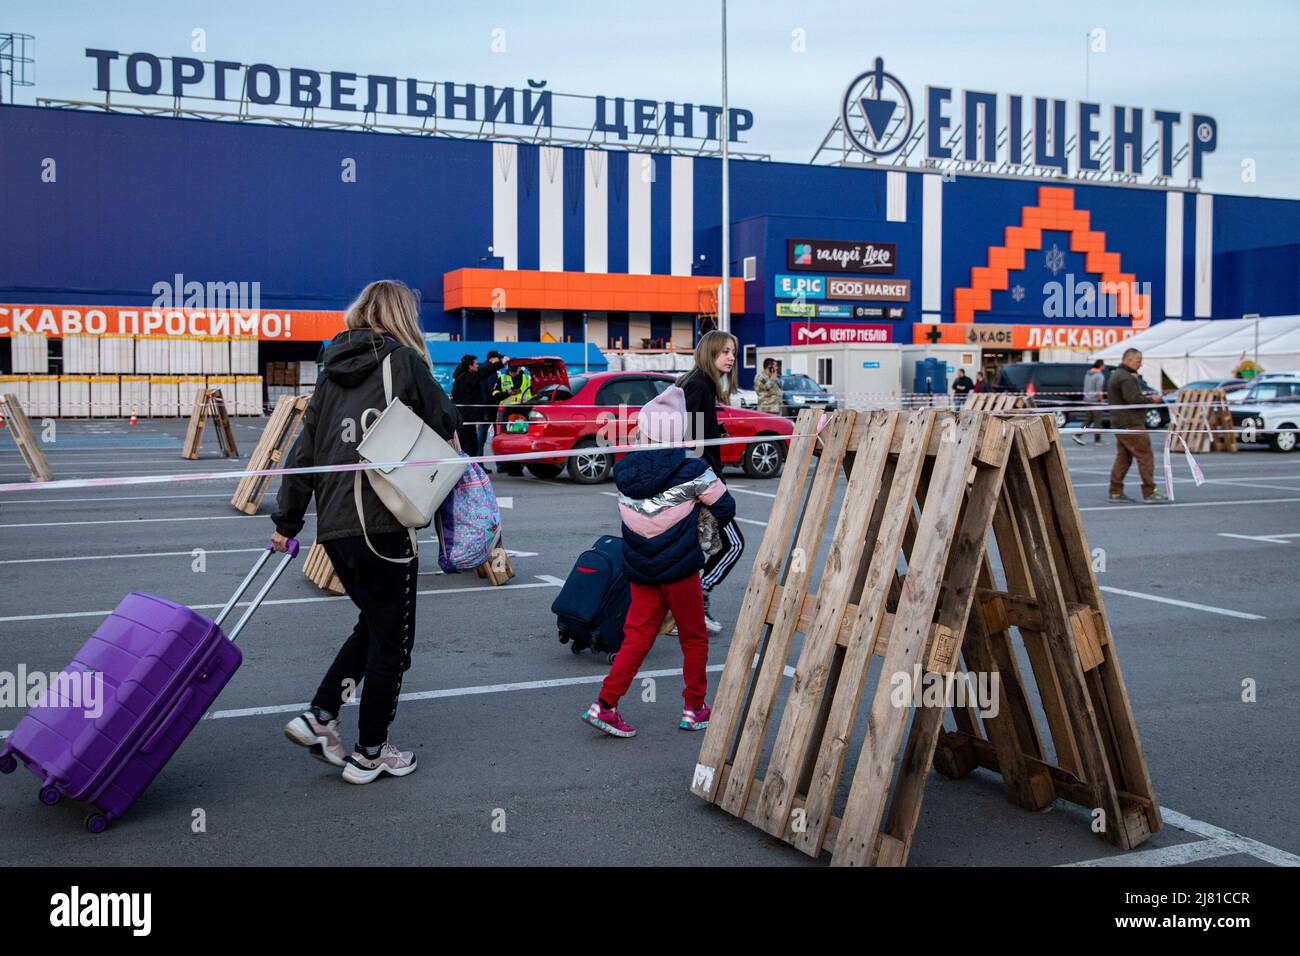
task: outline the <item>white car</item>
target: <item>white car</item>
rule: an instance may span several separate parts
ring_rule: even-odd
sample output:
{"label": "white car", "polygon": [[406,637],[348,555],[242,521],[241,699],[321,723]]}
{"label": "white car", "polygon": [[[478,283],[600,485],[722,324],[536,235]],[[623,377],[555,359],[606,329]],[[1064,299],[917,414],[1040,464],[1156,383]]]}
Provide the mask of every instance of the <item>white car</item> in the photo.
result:
{"label": "white car", "polygon": [[1297,431],[1300,427],[1300,402],[1281,401],[1262,403],[1245,407],[1234,406],[1231,410],[1234,425],[1239,429],[1239,440],[1245,443],[1259,443],[1268,444],[1271,450],[1284,453],[1294,451],[1297,445]]}
{"label": "white car", "polygon": [[1229,406],[1254,406],[1258,404],[1292,400],[1300,401],[1300,375],[1293,373],[1271,373],[1260,377],[1244,388],[1239,388],[1228,392],[1227,398]]}
{"label": "white car", "polygon": [[757,393],[752,389],[738,389],[733,394],[733,403],[742,408],[756,409],[758,406]]}

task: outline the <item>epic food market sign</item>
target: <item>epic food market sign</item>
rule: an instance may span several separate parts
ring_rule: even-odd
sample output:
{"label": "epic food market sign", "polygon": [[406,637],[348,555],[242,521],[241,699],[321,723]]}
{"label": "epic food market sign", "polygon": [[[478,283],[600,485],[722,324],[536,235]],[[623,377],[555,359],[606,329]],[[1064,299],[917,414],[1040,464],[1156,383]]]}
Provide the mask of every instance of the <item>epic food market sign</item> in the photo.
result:
{"label": "epic food market sign", "polygon": [[[503,87],[296,68],[284,68],[264,63],[246,65],[233,61],[206,61],[184,56],[167,57],[145,52],[130,53],[86,48],[85,55],[95,61],[97,91],[212,100],[243,104],[375,114],[397,114],[424,119],[440,119],[495,126],[580,130],[613,135],[620,139],[656,135],[703,141],[718,140],[723,124],[721,106],[554,93],[541,81],[527,80],[527,88]],[[754,124],[751,110],[732,108],[725,123],[729,142],[736,142]],[[570,119],[558,121],[555,116],[557,98]],[[585,117],[577,115],[580,100],[588,112]]]}
{"label": "epic food market sign", "polygon": [[[1089,174],[1134,177],[1145,173],[1168,179],[1186,157],[1189,180],[1202,179],[1203,157],[1217,148],[1217,123],[1211,115],[1116,105],[1105,111],[1100,103],[969,90],[956,91],[948,86],[925,86],[923,101],[926,117],[920,120],[911,94],[899,78],[885,70],[882,58],[876,58],[872,68],[851,80],[841,100],[840,123],[847,140],[858,151],[874,159],[894,155],[905,148],[910,156],[915,132],[921,128],[927,165],[945,168],[968,163],[1026,175]],[[1153,169],[1146,169],[1148,149],[1156,143]]]}

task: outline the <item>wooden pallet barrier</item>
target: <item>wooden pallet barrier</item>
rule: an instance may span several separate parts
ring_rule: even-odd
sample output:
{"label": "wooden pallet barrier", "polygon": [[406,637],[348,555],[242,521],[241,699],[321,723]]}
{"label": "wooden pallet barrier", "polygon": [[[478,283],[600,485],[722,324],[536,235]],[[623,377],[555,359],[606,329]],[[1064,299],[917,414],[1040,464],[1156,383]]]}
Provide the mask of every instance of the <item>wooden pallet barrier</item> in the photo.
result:
{"label": "wooden pallet barrier", "polygon": [[198,458],[205,424],[208,418],[213,419],[221,453],[223,458],[238,458],[239,454],[225,403],[220,389],[210,389],[200,386],[195,393],[193,410],[189,422],[182,450],[181,458],[193,460]]}
{"label": "wooden pallet barrier", "polygon": [[[282,396],[278,401],[256,446],[247,464],[247,470],[254,471],[276,468],[292,446],[310,400],[310,396]],[[257,512],[272,478],[265,476],[247,476],[239,482],[231,502],[236,509],[250,515]]]}
{"label": "wooden pallet barrier", "polygon": [[1182,438],[1191,453],[1216,452],[1236,452],[1238,441],[1225,391],[1220,388],[1191,389],[1185,388],[1178,392],[1177,399],[1170,409],[1170,441],[1176,435]]}
{"label": "wooden pallet barrier", "polygon": [[44,453],[32,432],[29,420],[19,399],[14,394],[5,394],[0,397],[0,410],[6,419],[9,431],[15,442],[33,481],[46,482],[52,480],[52,473]]}
{"label": "wooden pallet barrier", "polygon": [[508,554],[502,542],[498,542],[497,547],[493,548],[488,561],[475,569],[477,577],[488,580],[492,586],[500,586],[505,584],[515,576]]}
{"label": "wooden pallet barrier", "polygon": [[313,584],[322,589],[340,595],[346,593],[326,551],[320,542],[314,542],[308,554],[304,566],[304,574]]}
{"label": "wooden pallet barrier", "polygon": [[[1116,846],[1131,849],[1160,827],[1160,819],[1055,426],[1049,416],[924,410],[831,413],[817,438],[794,438],[740,611],[691,784],[692,792],[813,856],[829,849],[835,865],[903,865],[908,857],[931,765],[956,777],[981,766],[1002,774],[1010,801],[1038,810],[1060,797],[1104,812],[1102,834]],[[1055,755],[1052,763],[1016,661],[1013,628],[1026,646]],[[806,409],[797,420],[796,436],[813,433],[818,413]],[[997,689],[973,701],[956,689]],[[849,475],[842,497],[836,494],[841,468]],[[884,661],[875,679],[869,676],[876,657]],[[796,631],[804,636],[797,655],[792,655]]]}
{"label": "wooden pallet barrier", "polygon": [[1034,399],[1029,395],[1005,392],[980,392],[969,394],[960,408],[965,411],[978,411],[999,412],[1031,408],[1035,407]]}

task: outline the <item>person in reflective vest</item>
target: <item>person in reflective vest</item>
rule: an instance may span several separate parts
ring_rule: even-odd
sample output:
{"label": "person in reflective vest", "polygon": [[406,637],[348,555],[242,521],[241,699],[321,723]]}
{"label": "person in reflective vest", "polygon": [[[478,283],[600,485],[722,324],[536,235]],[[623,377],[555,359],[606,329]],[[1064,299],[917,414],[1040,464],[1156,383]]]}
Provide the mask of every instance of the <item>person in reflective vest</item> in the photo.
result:
{"label": "person in reflective vest", "polygon": [[[531,371],[525,366],[516,366],[512,368],[506,366],[498,373],[496,386],[493,392],[493,397],[505,412],[504,416],[499,414],[498,419],[510,420],[510,411],[506,406],[528,403],[533,398]],[[506,431],[515,432],[522,432],[527,430],[527,420],[525,416],[517,421],[510,421]]]}

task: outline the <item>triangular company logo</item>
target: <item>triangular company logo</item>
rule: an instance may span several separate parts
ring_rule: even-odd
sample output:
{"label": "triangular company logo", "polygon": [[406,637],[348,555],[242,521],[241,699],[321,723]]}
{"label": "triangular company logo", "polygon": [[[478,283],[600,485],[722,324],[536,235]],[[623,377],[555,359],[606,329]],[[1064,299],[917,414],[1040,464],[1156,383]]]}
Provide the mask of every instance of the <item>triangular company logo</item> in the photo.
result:
{"label": "triangular company logo", "polygon": [[879,142],[884,139],[889,123],[898,105],[898,101],[865,97],[861,97],[858,102],[870,133],[874,140]]}

